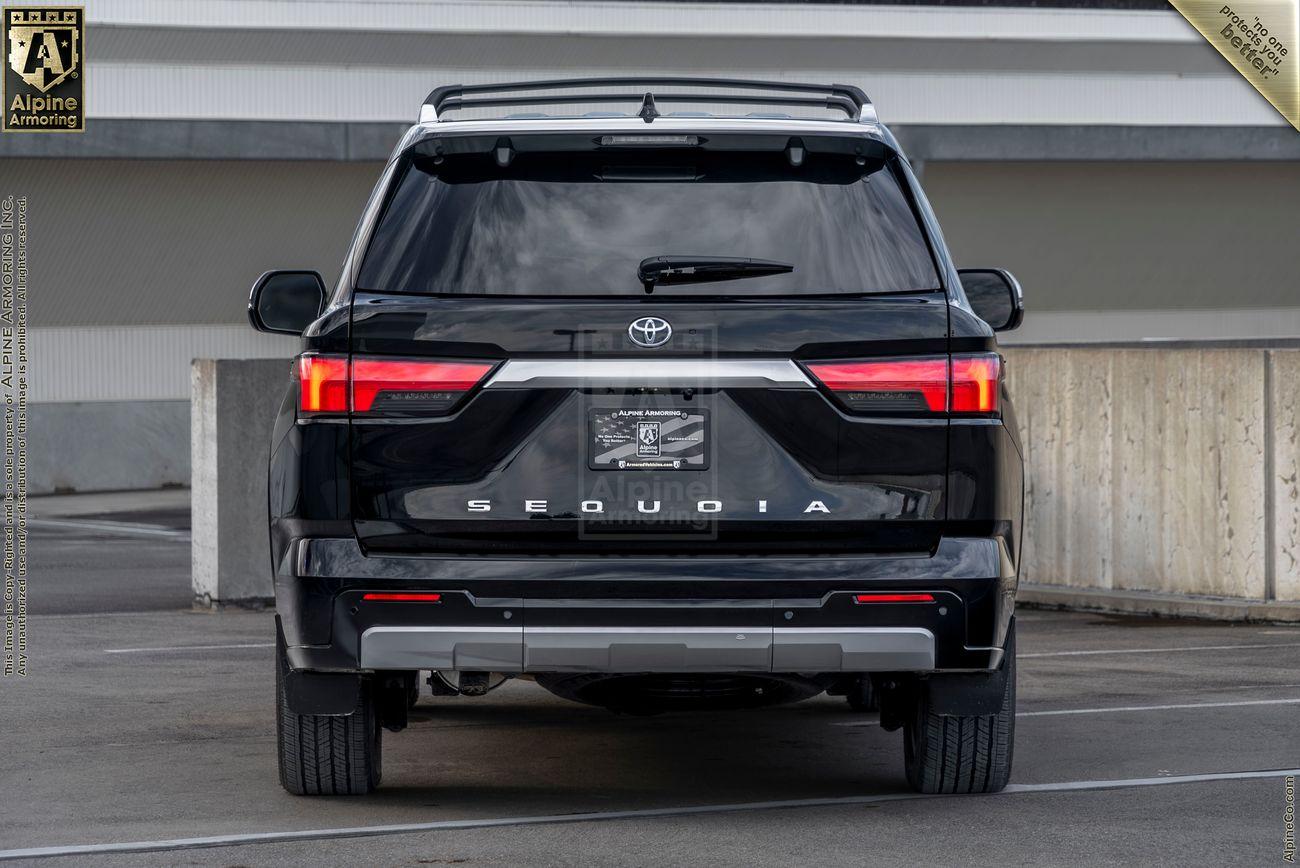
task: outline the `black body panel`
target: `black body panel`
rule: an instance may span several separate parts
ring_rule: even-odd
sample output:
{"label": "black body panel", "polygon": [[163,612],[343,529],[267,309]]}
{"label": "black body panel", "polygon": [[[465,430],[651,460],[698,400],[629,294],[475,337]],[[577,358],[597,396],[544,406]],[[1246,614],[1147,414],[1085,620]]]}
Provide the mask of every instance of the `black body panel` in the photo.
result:
{"label": "black body panel", "polygon": [[353,306],[352,339],[354,353],[389,355],[424,355],[433,352],[455,358],[503,359],[508,357],[563,356],[615,357],[646,353],[629,339],[626,328],[633,319],[649,314],[672,319],[675,340],[653,351],[654,357],[779,356],[800,359],[940,353],[948,351],[948,308],[942,291],[861,298],[779,300],[741,297],[709,302],[698,299],[635,295],[584,299],[439,297],[357,291]]}
{"label": "black body panel", "polygon": [[[417,420],[352,416],[351,427],[353,502],[357,534],[369,550],[382,551],[579,554],[584,552],[813,553],[818,551],[931,550],[938,541],[943,516],[948,423],[942,418],[850,416],[814,387],[716,389],[701,380],[695,388],[627,389],[504,388],[479,390],[449,416]],[[356,353],[469,359],[571,358],[816,359],[943,354],[946,345],[947,307],[938,294],[799,302],[527,302],[361,294],[354,307],[353,338]],[[646,407],[704,411],[709,418],[711,455],[704,471],[593,470],[585,454],[587,415],[594,409]],[[628,338],[628,324],[647,310],[671,321],[678,338],[648,355]],[[582,501],[600,501],[605,511],[600,518],[578,514]],[[701,499],[723,504],[717,515],[701,515],[694,507]],[[637,503],[661,505],[654,520],[644,519]],[[491,513],[469,513],[469,501],[490,501]],[[525,501],[545,502],[545,512],[525,513]]]}
{"label": "black body panel", "polygon": [[[826,557],[672,558],[585,557],[468,558],[364,554],[353,539],[312,539],[299,542],[277,576],[278,600],[287,601],[298,618],[284,622],[294,667],[328,670],[356,669],[359,657],[358,639],[367,626],[433,624],[502,625],[505,611],[541,624],[620,624],[702,626],[755,621],[755,605],[774,626],[933,626],[939,644],[941,668],[981,668],[987,665],[989,649],[1002,642],[995,625],[1002,619],[1006,588],[1014,589],[1014,564],[998,540],[943,538],[932,555],[881,555],[845,558]],[[937,607],[909,605],[853,606],[841,598],[846,592],[934,592],[949,614],[939,615]],[[442,592],[445,601],[436,606],[358,603],[360,593],[387,591]]]}
{"label": "black body panel", "polygon": [[[350,413],[330,417],[300,415],[297,380],[292,379],[275,428],[270,457],[270,543],[277,604],[293,669],[354,672],[360,667],[360,636],[368,626],[489,625],[515,618],[541,625],[662,627],[771,625],[919,627],[934,633],[938,670],[995,668],[1014,607],[1023,507],[1023,471],[1013,408],[1003,385],[999,415],[972,419],[914,412],[854,413],[811,377],[804,385],[716,386],[706,381],[651,387],[489,385],[509,362],[780,361],[806,373],[817,362],[927,358],[996,351],[994,332],[970,311],[935,220],[905,160],[887,155],[923,230],[942,289],[893,294],[783,297],[645,294],[528,296],[424,295],[356,290],[353,285],[400,162],[391,163],[370,201],[329,307],[304,335],[304,351],[358,358],[484,361],[493,371],[445,414]],[[590,411],[613,408],[690,408],[707,412],[709,461],[701,470],[620,470],[595,467],[588,453]],[[673,339],[651,350],[632,343],[628,325],[644,315],[671,321]],[[923,605],[852,605],[849,594],[926,592],[937,599]],[[362,602],[363,592],[442,593],[437,606]],[[584,500],[606,507],[599,518],[584,514]],[[651,519],[638,508],[640,501],[661,504]],[[699,502],[721,502],[721,509],[700,515]],[[491,502],[488,513],[470,511],[469,501]]]}

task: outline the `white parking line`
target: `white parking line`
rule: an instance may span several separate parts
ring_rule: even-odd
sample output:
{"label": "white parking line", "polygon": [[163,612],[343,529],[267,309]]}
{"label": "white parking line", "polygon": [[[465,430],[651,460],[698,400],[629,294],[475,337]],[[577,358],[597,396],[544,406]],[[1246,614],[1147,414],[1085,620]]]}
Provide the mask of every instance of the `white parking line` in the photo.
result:
{"label": "white parking line", "polygon": [[1026,717],[1135,712],[1167,710],[1213,708],[1249,706],[1286,705],[1300,704],[1300,698],[1287,699],[1256,700],[1244,701],[1175,704],[1073,709],[1021,712],[1017,713],[1017,717]]}
{"label": "white parking line", "polygon": [[[890,793],[868,796],[791,800],[618,811],[441,821],[419,823],[236,834],[216,836],[84,845],[66,845],[0,850],[0,861],[46,857],[114,853],[156,852],[260,844],[397,835],[424,832],[534,825],[663,818],[694,815],[824,807],[852,806],[944,797],[907,793]],[[1300,774],[1300,769],[1282,769],[1144,778],[1009,785],[1003,793],[1012,795],[1050,792],[1072,792],[1226,781],[1281,778]]]}
{"label": "white parking line", "polygon": [[1284,643],[1237,644],[1221,645],[1191,646],[1167,648],[1109,649],[1045,652],[1017,652],[1017,659],[1106,655],[1166,653],[1275,648],[1300,647],[1300,642]]}
{"label": "white parking line", "polygon": [[104,649],[104,653],[110,654],[201,651],[212,650],[237,649],[268,648],[274,647],[274,643],[241,643],[237,644],[220,644],[132,648]]}
{"label": "white parking line", "polygon": [[108,521],[64,519],[42,519],[34,518],[27,521],[30,527],[55,529],[86,530],[110,534],[134,536],[148,536],[170,538],[179,541],[189,541],[191,532],[161,525]]}
{"label": "white parking line", "polygon": [[[1300,704],[1300,698],[1287,698],[1285,699],[1251,700],[1239,701],[1112,707],[1101,707],[1018,712],[1017,718],[1028,717],[1140,712],[1170,710],[1235,707],[1244,706],[1293,705]],[[838,726],[857,727],[879,726],[879,720],[841,721],[833,724]]]}

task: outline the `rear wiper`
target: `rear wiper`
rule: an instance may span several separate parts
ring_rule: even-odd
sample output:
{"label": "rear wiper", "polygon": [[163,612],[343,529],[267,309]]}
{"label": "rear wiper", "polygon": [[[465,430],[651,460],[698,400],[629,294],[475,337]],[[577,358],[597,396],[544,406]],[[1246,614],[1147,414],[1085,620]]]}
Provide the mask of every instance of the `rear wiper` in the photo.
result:
{"label": "rear wiper", "polygon": [[647,294],[652,293],[656,285],[690,284],[730,280],[792,272],[795,265],[783,262],[744,258],[674,255],[664,255],[643,259],[638,266],[637,275]]}

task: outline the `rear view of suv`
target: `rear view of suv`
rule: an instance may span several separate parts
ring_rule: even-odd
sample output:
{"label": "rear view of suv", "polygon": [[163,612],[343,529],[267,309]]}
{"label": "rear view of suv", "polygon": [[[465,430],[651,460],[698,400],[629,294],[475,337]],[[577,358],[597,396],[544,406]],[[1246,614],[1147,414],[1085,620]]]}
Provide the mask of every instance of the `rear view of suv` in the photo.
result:
{"label": "rear view of suv", "polygon": [[1023,313],[1019,287],[1003,270],[956,271],[910,165],[860,89],[844,86],[651,77],[437,88],[393,154],[364,212],[333,291],[312,271],[268,271],[253,288],[248,313],[256,329],[303,336],[271,443],[269,530],[278,624],[277,673],[280,778],[294,794],[363,794],[380,783],[382,730],[400,731],[424,681],[436,695],[481,695],[509,678],[528,678],[560,697],[627,713],[752,708],[832,693],[903,731],[905,776],[921,792],[997,792],[1010,777],[1015,709],[1015,600],[1022,514],[1022,459],[994,331],[1016,327]]}

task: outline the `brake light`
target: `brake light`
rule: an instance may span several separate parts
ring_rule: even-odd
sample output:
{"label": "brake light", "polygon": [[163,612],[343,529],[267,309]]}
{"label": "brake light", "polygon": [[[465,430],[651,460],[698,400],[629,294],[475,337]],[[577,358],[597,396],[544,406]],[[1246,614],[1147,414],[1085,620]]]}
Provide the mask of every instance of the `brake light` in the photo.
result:
{"label": "brake light", "polygon": [[809,371],[852,410],[885,412],[916,411],[941,413],[947,409],[948,361],[946,357],[876,360],[809,364]]}
{"label": "brake light", "polygon": [[955,413],[994,413],[998,411],[998,397],[1000,374],[1000,357],[996,354],[981,354],[977,355],[953,355],[952,360],[952,383],[951,411]]}
{"label": "brake light", "polygon": [[441,594],[435,593],[367,593],[363,595],[363,601],[408,602],[427,602],[436,603],[441,601]]}
{"label": "brake light", "polygon": [[491,368],[492,364],[467,362],[439,362],[357,358],[353,361],[352,378],[353,410],[359,413],[382,409],[410,412],[445,412],[467,391],[475,386]]}
{"label": "brake light", "polygon": [[874,594],[856,594],[854,600],[856,604],[935,602],[935,597],[928,593],[878,593]]}
{"label": "brake light", "polygon": [[816,363],[807,364],[808,370],[850,410],[861,412],[896,413],[966,413],[993,414],[998,411],[998,391],[1002,362],[996,353],[935,357]]}
{"label": "brake light", "polygon": [[346,413],[348,409],[348,359],[344,357],[307,354],[298,358],[300,410],[311,413]]}
{"label": "brake light", "polygon": [[297,362],[300,390],[300,410],[305,413],[326,413],[330,414],[382,412],[436,414],[448,412],[465,393],[479,383],[493,367],[492,363],[360,358],[350,360],[344,356],[305,354]]}

